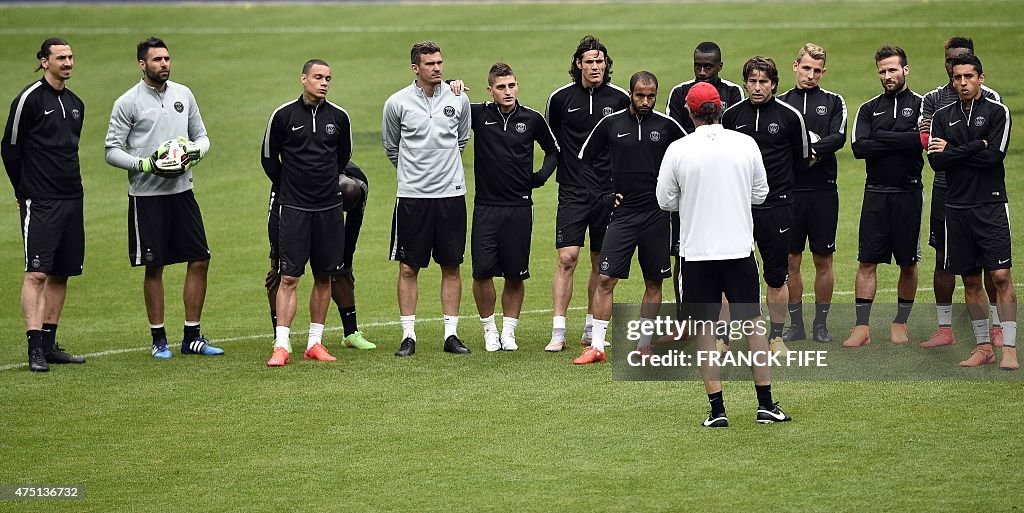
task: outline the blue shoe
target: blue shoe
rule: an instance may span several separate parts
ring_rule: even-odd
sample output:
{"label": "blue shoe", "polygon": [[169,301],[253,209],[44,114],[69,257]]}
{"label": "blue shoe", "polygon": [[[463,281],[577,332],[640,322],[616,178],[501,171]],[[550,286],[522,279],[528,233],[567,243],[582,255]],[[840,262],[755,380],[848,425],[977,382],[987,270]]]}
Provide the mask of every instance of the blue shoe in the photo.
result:
{"label": "blue shoe", "polygon": [[169,349],[167,343],[165,339],[162,339],[153,344],[152,349],[152,354],[153,358],[160,359],[170,359],[173,355]]}
{"label": "blue shoe", "polygon": [[222,355],[225,353],[222,349],[212,346],[207,339],[201,337],[190,341],[182,341],[181,348],[181,353],[184,354],[207,355]]}

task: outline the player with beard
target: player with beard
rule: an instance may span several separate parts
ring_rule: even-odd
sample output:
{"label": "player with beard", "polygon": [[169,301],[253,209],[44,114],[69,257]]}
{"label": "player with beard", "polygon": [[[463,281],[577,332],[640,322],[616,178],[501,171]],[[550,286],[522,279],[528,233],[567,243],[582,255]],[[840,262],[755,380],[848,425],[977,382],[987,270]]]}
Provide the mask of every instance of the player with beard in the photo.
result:
{"label": "player with beard", "polygon": [[[600,279],[593,298],[593,341],[573,363],[586,364],[605,361],[605,339],[612,312],[614,290],[619,280],[628,278],[633,254],[637,251],[645,285],[640,314],[642,319],[652,323],[661,306],[663,280],[671,277],[671,235],[669,213],[660,208],[655,193],[662,159],[669,145],[685,135],[683,128],[671,118],[655,111],[658,87],[657,78],[651,72],[639,71],[630,78],[630,107],[600,120],[580,150],[579,156],[581,160],[612,169],[612,191],[598,199],[612,208],[599,264]],[[644,353],[651,354],[651,335],[643,335],[637,347]]]}
{"label": "player with beard", "polygon": [[[195,97],[188,87],[170,80],[171,57],[163,40],[151,36],[137,45],[138,64],[143,74],[142,80],[119,98],[113,106],[105,143],[106,163],[128,171],[129,187],[128,237],[131,266],[145,266],[144,290],[145,302],[152,338],[152,357],[159,359],[171,358],[164,325],[164,300],[163,271],[165,266],[183,262],[187,263],[183,295],[185,317],[181,354],[219,355],[224,351],[213,346],[201,334],[200,321],[206,294],[210,255],[201,213],[193,192],[192,167],[209,151],[210,143]],[[165,175],[155,168],[151,155],[165,140],[181,139],[187,152],[187,165],[181,175]]]}
{"label": "player with beard", "polygon": [[572,82],[556,90],[549,96],[545,116],[560,147],[557,176],[559,187],[556,221],[556,248],[558,252],[558,262],[552,286],[553,315],[551,339],[544,350],[554,352],[563,351],[566,334],[566,317],[573,290],[573,276],[589,229],[591,266],[587,289],[588,309],[581,345],[590,346],[592,341],[593,308],[592,299],[599,280],[598,263],[611,208],[597,200],[610,192],[611,169],[592,166],[580,160],[579,153],[587,137],[602,118],[627,107],[630,102],[628,92],[611,83],[612,61],[607,49],[597,38],[589,35],[581,40],[572,57],[569,72]]}
{"label": "player with beard", "polygon": [[906,54],[899,46],[883,45],[875,54],[877,72],[884,92],[861,105],[856,119],[851,144],[855,158],[866,160],[866,178],[859,232],[858,268],[855,289],[856,324],[843,347],[856,347],[870,343],[869,317],[877,286],[876,270],[879,263],[889,263],[894,259],[900,270],[897,288],[898,302],[896,315],[890,327],[890,341],[896,345],[908,342],[907,323],[917,290],[918,277],[917,264],[921,259],[920,238],[923,191],[921,176],[923,165],[922,148],[917,127],[922,98],[907,87],[906,77],[910,72]]}

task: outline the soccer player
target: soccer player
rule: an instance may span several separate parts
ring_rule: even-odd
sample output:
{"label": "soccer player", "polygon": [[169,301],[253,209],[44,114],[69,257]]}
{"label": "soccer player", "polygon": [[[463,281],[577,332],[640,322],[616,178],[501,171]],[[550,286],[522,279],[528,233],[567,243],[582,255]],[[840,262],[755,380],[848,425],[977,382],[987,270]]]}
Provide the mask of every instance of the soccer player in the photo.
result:
{"label": "soccer player", "polygon": [[946,270],[962,276],[967,304],[975,335],[976,347],[968,359],[959,363],[966,368],[995,363],[985,307],[987,300],[982,283],[981,268],[988,271],[995,286],[1003,338],[1001,370],[1019,370],[1015,344],[1016,326],[1016,295],[1012,279],[1012,257],[1004,163],[1011,127],[1010,111],[1006,106],[983,95],[981,89],[985,78],[981,61],[974,54],[964,54],[952,59],[952,81],[958,93],[959,101],[936,110],[931,124],[928,158],[933,168],[946,173],[947,193],[945,206],[946,254]]}
{"label": "soccer player", "polygon": [[[669,146],[660,167],[656,191],[657,201],[662,209],[681,212],[680,254],[685,259],[682,275],[685,310],[696,316],[695,320],[718,321],[723,293],[729,301],[732,319],[747,320],[763,328],[748,335],[749,350],[764,352],[769,350],[761,318],[757,265],[753,255],[753,220],[750,206],[764,202],[769,191],[761,150],[752,138],[742,133],[723,129],[721,123],[723,109],[718,92],[711,84],[695,84],[687,93],[686,104],[696,128],[695,132]],[[760,424],[791,421],[772,398],[769,366],[752,367],[758,406],[756,419]],[[707,427],[728,427],[722,391],[720,368],[703,364],[701,372],[711,409],[703,425]],[[716,350],[714,334],[705,329],[697,333],[697,350],[707,353]]]}
{"label": "soccer player", "polygon": [[[188,87],[170,80],[171,58],[164,40],[152,37],[137,44],[137,60],[143,75],[141,80],[114,102],[105,143],[105,159],[108,164],[128,171],[129,187],[128,235],[131,266],[145,266],[144,294],[152,341],[152,357],[159,359],[171,358],[164,325],[164,302],[163,271],[165,266],[187,261],[183,295],[185,317],[181,354],[219,355],[224,353],[201,335],[200,321],[206,293],[210,253],[200,210],[194,196],[191,168],[209,151],[210,143],[195,97]],[[188,157],[182,173],[165,174],[155,166],[151,155],[166,140],[184,138]]]}
{"label": "soccer player", "polygon": [[81,275],[83,269],[85,237],[83,219],[83,192],[78,151],[85,110],[84,102],[64,85],[72,74],[74,63],[71,45],[61,38],[49,38],[44,41],[36,55],[38,66],[35,71],[43,70],[43,78],[26,86],[12,102],[2,141],[2,160],[13,188],[20,211],[25,255],[25,272],[22,285],[21,300],[26,328],[29,370],[35,372],[47,372],[50,364],[85,363],[85,358],[66,353],[56,341],[56,332],[66,297],[68,277]]}
{"label": "soccer player", "polygon": [[847,107],[841,95],[821,88],[818,83],[827,71],[825,48],[809,42],[801,48],[793,65],[796,86],[778,98],[801,112],[810,135],[811,147],[811,164],[806,172],[796,174],[793,189],[793,226],[790,232],[788,261],[789,275],[788,283],[790,326],[782,338],[787,342],[807,339],[803,320],[802,297],[804,288],[801,271],[802,257],[806,240],[811,251],[814,267],[815,316],[812,325],[812,337],[816,342],[827,343],[833,341],[826,323],[834,287],[833,255],[835,251],[839,208],[839,197],[837,187],[837,160],[834,154],[846,144]]}
{"label": "soccer player", "polygon": [[[945,216],[946,181],[944,172],[932,169],[936,172],[933,179],[929,223],[929,245],[935,248],[936,254],[933,275],[933,288],[936,302],[938,329],[925,341],[919,345],[924,348],[941,347],[955,343],[955,337],[951,327],[952,319],[952,301],[955,288],[955,276],[944,268],[945,262]],[[958,92],[952,81],[952,60],[961,55],[975,53],[972,39],[957,36],[949,39],[944,43],[946,73],[949,79],[945,84],[925,94],[922,100],[921,115],[919,126],[924,144],[927,144],[932,117],[937,109],[959,101]],[[990,339],[996,347],[1001,347],[1003,338],[996,305],[996,289],[987,270],[983,273],[985,286],[990,302],[989,312],[993,322],[990,333]],[[997,102],[1001,101],[999,94],[982,83],[981,94],[986,97]]]}
{"label": "soccer player", "polygon": [[856,119],[851,144],[855,158],[866,160],[866,178],[859,230],[858,257],[859,265],[856,277],[856,324],[849,338],[843,342],[844,347],[857,347],[870,343],[869,316],[876,290],[876,268],[879,263],[890,263],[893,258],[900,269],[897,287],[898,300],[897,313],[890,327],[890,341],[896,345],[908,342],[907,322],[913,305],[918,283],[917,263],[920,259],[920,235],[923,198],[921,175],[923,164],[922,149],[917,127],[922,98],[907,87],[906,77],[910,72],[906,54],[902,48],[884,44],[875,54],[878,76],[884,92],[861,105]]}
{"label": "soccer player", "polygon": [[[364,350],[375,349],[376,345],[366,339],[362,332],[358,329],[354,294],[355,280],[353,271],[354,253],[364,214],[368,191],[367,179],[359,167],[349,161],[339,178],[339,184],[342,188],[345,214],[344,266],[340,274],[331,275],[331,297],[338,309],[342,321],[344,337],[343,342],[346,346]],[[278,242],[280,221],[276,187],[272,187],[268,212],[268,230],[271,265],[266,277],[265,286],[267,290],[271,321],[276,333],[277,319],[277,295],[280,283]]]}
{"label": "soccer player", "polygon": [[276,306],[277,322],[274,349],[267,366],[284,366],[290,361],[290,328],[296,312],[296,289],[308,261],[314,278],[310,299],[310,325],[304,358],[322,361],[337,360],[324,347],[322,340],[331,293],[332,276],[340,274],[345,266],[345,249],[344,203],[339,179],[352,155],[352,136],[349,116],[345,110],[326,99],[332,80],[331,67],[324,60],[312,59],[303,64],[300,79],[304,89],[300,97],[277,108],[270,117],[262,147],[262,166],[278,192],[278,271],[280,275]]}
{"label": "soccer player", "polygon": [[599,280],[598,269],[600,254],[611,208],[597,199],[610,193],[611,169],[590,166],[578,158],[584,142],[598,122],[604,117],[628,107],[630,100],[627,92],[611,83],[612,61],[607,49],[597,38],[589,35],[582,38],[573,55],[569,70],[572,82],[557,89],[548,98],[545,116],[561,148],[556,179],[559,184],[555,245],[558,253],[558,260],[552,287],[553,317],[551,338],[544,350],[554,352],[563,351],[566,334],[566,315],[573,291],[573,276],[586,235],[589,229],[591,265],[587,291],[588,309],[581,345],[590,346],[592,340],[593,306],[592,300]]}
{"label": "soccer player", "polygon": [[468,95],[456,95],[442,84],[443,59],[440,47],[430,40],[414,44],[410,53],[412,70],[416,78],[410,85],[391,95],[384,106],[382,120],[382,142],[387,156],[397,170],[398,183],[396,204],[393,217],[390,259],[399,262],[398,299],[404,337],[395,356],[406,357],[415,354],[415,316],[418,299],[418,277],[420,269],[428,265],[431,257],[441,268],[441,302],[444,315],[444,351],[459,354],[471,352],[457,336],[461,290],[460,265],[463,261],[466,237],[465,178],[461,155],[470,137],[471,123]]}
{"label": "soccer player", "polygon": [[[665,109],[665,113],[677,121],[687,133],[693,132],[694,127],[685,105],[685,96],[695,83],[706,82],[714,86],[719,93],[724,109],[744,100],[743,87],[718,76],[724,65],[720,48],[715,42],[705,41],[695,47],[693,57],[694,79],[683,82],[673,87],[669,94]],[[681,302],[681,292],[678,287],[681,264],[678,255],[679,241],[674,238],[672,251],[675,256],[673,287],[677,304]],[[679,233],[679,212],[671,212],[671,229],[674,237]]]}
{"label": "soccer player", "polygon": [[781,338],[789,295],[787,288],[789,240],[793,224],[793,188],[796,177],[807,173],[810,145],[808,132],[803,117],[797,109],[775,97],[779,82],[778,71],[774,61],[769,57],[755,56],[743,65],[743,79],[749,98],[728,108],[723,115],[722,124],[726,128],[749,135],[758,143],[766,171],[770,192],[764,202],[753,207],[754,236],[764,267],[763,276],[768,288],[766,295],[770,316],[770,331],[768,337],[772,351],[777,353],[789,351]]}
{"label": "soccer player", "polygon": [[[614,289],[620,279],[628,279],[632,257],[637,250],[645,285],[641,308],[641,318],[653,322],[662,302],[662,281],[671,277],[671,235],[669,213],[660,208],[655,193],[662,159],[669,145],[685,135],[683,128],[672,118],[654,111],[658,88],[657,77],[648,71],[639,71],[630,78],[630,107],[600,120],[578,154],[581,160],[612,169],[613,191],[598,199],[612,208],[599,263],[600,279],[593,298],[593,317],[592,342],[573,363],[587,364],[605,361],[605,338],[612,311]],[[638,347],[643,353],[651,354],[651,336],[641,336]]]}
{"label": "soccer player", "polygon": [[[501,350],[512,351],[518,348],[515,336],[525,292],[524,281],[530,277],[529,260],[533,220],[532,189],[542,186],[557,166],[559,148],[545,119],[540,113],[518,102],[519,89],[516,75],[509,65],[498,62],[491,67],[488,74],[488,91],[492,101],[471,104],[472,129],[475,135],[474,156],[475,192],[471,245],[473,272],[473,292],[484,331],[485,349],[491,352]],[[503,326],[499,336],[494,317],[496,294],[493,279],[496,275],[505,277],[502,298]],[[535,143],[540,145],[545,154],[541,169],[534,173],[532,169]]]}

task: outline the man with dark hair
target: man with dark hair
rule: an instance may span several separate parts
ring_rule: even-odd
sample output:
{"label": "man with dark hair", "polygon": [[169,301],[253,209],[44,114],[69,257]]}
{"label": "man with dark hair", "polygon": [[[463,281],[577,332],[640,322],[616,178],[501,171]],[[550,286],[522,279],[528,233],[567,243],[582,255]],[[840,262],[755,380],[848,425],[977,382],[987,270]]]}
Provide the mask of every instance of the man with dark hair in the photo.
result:
{"label": "man with dark hair", "polygon": [[803,282],[801,271],[802,257],[806,241],[811,251],[815,272],[813,287],[815,298],[815,315],[812,327],[812,337],[816,342],[827,343],[832,341],[826,322],[834,288],[833,257],[836,247],[836,236],[839,212],[839,196],[837,186],[837,160],[834,153],[845,146],[847,113],[845,101],[841,95],[821,88],[819,82],[827,70],[825,49],[818,45],[809,42],[801,48],[793,65],[796,84],[794,88],[780,95],[779,99],[800,110],[809,131],[811,146],[811,164],[807,172],[796,174],[793,190],[794,225],[790,232],[788,266],[789,272],[788,291],[790,327],[782,336],[785,342],[805,340],[806,336],[802,310]]}
{"label": "man with dark hair", "polygon": [[[490,352],[501,350],[512,351],[518,348],[515,336],[525,292],[524,281],[530,277],[529,260],[533,221],[532,189],[542,186],[554,171],[558,161],[558,145],[544,117],[538,112],[518,102],[519,85],[515,73],[506,63],[495,63],[488,72],[488,92],[492,101],[471,104],[473,131],[475,135],[474,156],[475,191],[471,245],[473,273],[473,291],[484,332],[485,349]],[[493,279],[496,275],[505,277],[502,295],[502,329],[499,337],[494,315],[496,293]],[[541,170],[533,172],[535,142],[540,145],[545,154]]]}
{"label": "man with dark hair", "polygon": [[588,310],[581,345],[591,346],[593,314],[592,298],[598,283],[598,263],[611,208],[596,200],[610,192],[611,170],[605,167],[593,166],[579,159],[579,153],[587,137],[602,118],[627,107],[630,102],[629,93],[611,83],[612,61],[606,46],[590,34],[581,40],[572,57],[569,73],[573,81],[557,89],[548,98],[545,116],[560,146],[557,179],[559,186],[555,245],[558,252],[558,261],[552,286],[553,320],[551,341],[545,346],[545,351],[558,352],[564,349],[566,330],[566,315],[572,294],[573,276],[588,229],[590,233],[591,270],[588,282]]}
{"label": "man with dark hair", "polygon": [[857,347],[870,343],[869,316],[877,286],[876,269],[879,263],[890,263],[893,258],[900,269],[897,287],[897,313],[890,328],[890,341],[896,345],[908,342],[907,322],[914,302],[918,281],[917,264],[920,260],[920,235],[923,194],[921,175],[923,164],[922,149],[917,129],[922,98],[907,87],[906,77],[910,72],[905,51],[898,47],[884,45],[874,54],[878,75],[884,92],[861,105],[856,119],[851,144],[855,158],[866,160],[866,182],[859,230],[858,257],[859,265],[856,278],[856,324],[843,347]]}
{"label": "man with dark hair", "polygon": [[[956,343],[952,327],[952,301],[955,288],[955,276],[945,269],[945,219],[946,177],[944,172],[933,168],[934,172],[929,221],[929,243],[936,251],[933,275],[933,287],[936,303],[938,329],[919,346],[926,348],[940,347]],[[971,39],[955,35],[944,43],[946,73],[950,80],[923,96],[919,126],[923,143],[927,145],[933,115],[940,108],[958,101],[958,91],[952,80],[952,60],[962,55],[974,53],[974,45]],[[1002,346],[1003,337],[997,310],[996,289],[987,270],[983,272],[985,288],[990,302],[989,313],[992,321],[990,339],[997,348]],[[1002,101],[998,93],[982,84],[980,89],[983,96],[996,102]]]}
{"label": "man with dark hair", "polygon": [[444,315],[444,351],[464,355],[471,352],[457,336],[461,283],[459,267],[463,261],[466,235],[465,179],[461,155],[470,137],[471,124],[470,104],[467,95],[456,95],[442,84],[443,59],[440,49],[434,42],[426,41],[413,45],[411,52],[411,70],[416,77],[412,84],[391,95],[384,106],[382,120],[382,142],[387,156],[397,170],[398,184],[393,223],[390,258],[399,262],[398,297],[403,338],[396,356],[405,357],[415,354],[415,316],[418,299],[418,273],[428,265],[432,255],[441,268],[441,302]]}
{"label": "man with dark hair", "polygon": [[344,199],[339,179],[352,155],[352,136],[349,116],[345,110],[326,99],[332,80],[331,70],[325,61],[314,59],[306,62],[300,77],[304,92],[300,97],[277,108],[268,121],[261,154],[262,164],[276,191],[278,230],[277,252],[280,281],[276,301],[277,321],[273,354],[267,366],[284,366],[291,359],[290,330],[296,309],[296,289],[308,261],[314,277],[310,300],[310,325],[304,359],[335,361],[322,343],[324,328],[332,290],[332,277],[341,273],[345,267]]}
{"label": "man with dark hair", "polygon": [[783,353],[788,350],[782,338],[782,333],[789,295],[787,289],[788,271],[789,233],[793,226],[792,190],[797,176],[806,173],[810,151],[810,142],[804,119],[799,111],[784,101],[778,101],[775,97],[779,82],[777,66],[770,57],[754,56],[743,65],[743,79],[749,98],[728,108],[723,115],[722,123],[725,128],[747,134],[756,141],[761,152],[770,191],[765,201],[753,207],[753,233],[764,267],[763,276],[768,288],[766,295],[770,316],[770,330],[768,337],[772,352]]}
{"label": "man with dark hair", "polygon": [[[142,80],[118,98],[113,107],[105,142],[105,159],[108,164],[128,171],[129,187],[128,241],[131,266],[145,266],[144,292],[147,315],[151,330],[153,358],[171,359],[164,323],[164,301],[163,272],[165,266],[187,261],[183,295],[185,318],[181,354],[220,355],[224,351],[211,345],[201,334],[200,320],[205,299],[210,255],[201,213],[193,193],[192,168],[209,151],[210,143],[194,94],[187,86],[169,80],[171,60],[166,44],[159,38],[151,37],[137,44],[138,65],[143,74]],[[166,172],[154,164],[155,154],[162,143],[176,138],[185,148],[187,157],[176,172]]]}
{"label": "man with dark hair", "polygon": [[43,77],[24,88],[12,102],[0,149],[2,159],[20,209],[25,263],[21,300],[26,328],[29,370],[35,372],[47,372],[50,364],[84,363],[85,359],[65,353],[56,341],[56,331],[66,297],[68,277],[81,275],[83,269],[85,240],[83,214],[83,191],[78,151],[85,110],[83,101],[65,86],[65,82],[70,79],[74,65],[72,50],[68,42],[58,38],[49,38],[43,42],[36,55],[38,66],[35,71],[44,70]]}
{"label": "man with dark hair", "polygon": [[[687,94],[686,104],[696,128],[694,133],[672,144],[665,153],[659,172],[656,194],[660,208],[681,212],[680,254],[684,259],[683,282],[684,303],[680,318],[690,317],[698,321],[697,350],[706,353],[716,350],[714,333],[705,322],[718,322],[723,295],[728,299],[732,319],[748,321],[757,328],[747,337],[750,351],[768,352],[769,348],[761,317],[757,265],[752,252],[754,223],[750,207],[762,203],[769,192],[761,150],[753,139],[739,132],[724,130],[720,123],[723,111],[718,91],[709,84],[701,83],[693,86]],[[758,404],[755,421],[765,424],[790,421],[789,417],[772,398],[770,368],[766,365],[751,365]],[[721,428],[728,425],[722,390],[720,366],[702,364],[701,373],[710,406],[709,414],[702,426]]]}
{"label": "man with dark hair", "polygon": [[[580,159],[593,165],[612,169],[612,190],[597,199],[612,209],[600,257],[598,286],[592,299],[593,309],[592,342],[573,363],[587,364],[605,361],[605,339],[612,312],[614,290],[619,280],[628,278],[634,252],[638,252],[645,285],[640,317],[653,322],[662,301],[662,281],[671,277],[671,235],[669,214],[659,207],[655,193],[659,168],[665,152],[670,144],[685,135],[683,128],[671,118],[655,111],[658,86],[657,78],[650,72],[640,71],[630,78],[630,107],[601,118],[579,152]],[[642,336],[638,348],[650,355],[651,336]]]}
{"label": "man with dark hair", "polygon": [[1012,279],[1012,255],[1004,167],[1011,126],[1010,111],[1006,106],[983,95],[981,88],[985,78],[981,61],[973,53],[955,57],[952,62],[952,82],[956,87],[960,100],[936,111],[931,126],[928,157],[933,169],[945,171],[948,188],[945,206],[946,256],[946,270],[962,276],[968,308],[976,341],[976,347],[968,359],[959,363],[966,368],[994,363],[995,358],[991,343],[985,306],[988,302],[982,285],[981,268],[987,270],[995,286],[1003,338],[1001,370],[1019,370],[1015,344],[1016,326],[1016,295]]}

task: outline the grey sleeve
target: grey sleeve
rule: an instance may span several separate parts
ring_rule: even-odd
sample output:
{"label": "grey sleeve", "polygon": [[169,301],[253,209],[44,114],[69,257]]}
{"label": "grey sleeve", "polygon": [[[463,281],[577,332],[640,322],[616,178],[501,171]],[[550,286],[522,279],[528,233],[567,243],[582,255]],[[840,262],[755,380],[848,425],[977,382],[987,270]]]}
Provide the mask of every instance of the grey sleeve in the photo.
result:
{"label": "grey sleeve", "polygon": [[470,138],[472,125],[472,118],[469,97],[468,99],[468,94],[463,94],[462,96],[463,109],[464,115],[459,119],[458,134],[459,151],[463,152]]}
{"label": "grey sleeve", "polygon": [[393,165],[397,168],[398,164],[399,150],[399,146],[401,138],[401,122],[399,112],[392,97],[385,103],[382,118],[382,142],[386,155]]}
{"label": "grey sleeve", "polygon": [[112,110],[105,142],[105,161],[112,166],[127,170],[136,170],[140,159],[129,154],[125,150],[128,135],[134,123],[134,114],[129,101],[123,96],[115,102]]}
{"label": "grey sleeve", "polygon": [[188,135],[189,139],[198,145],[203,156],[207,154],[211,146],[211,144],[194,95],[189,89],[190,107],[188,121]]}

